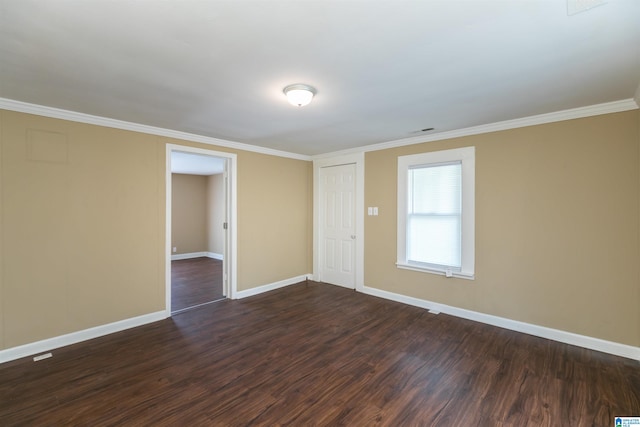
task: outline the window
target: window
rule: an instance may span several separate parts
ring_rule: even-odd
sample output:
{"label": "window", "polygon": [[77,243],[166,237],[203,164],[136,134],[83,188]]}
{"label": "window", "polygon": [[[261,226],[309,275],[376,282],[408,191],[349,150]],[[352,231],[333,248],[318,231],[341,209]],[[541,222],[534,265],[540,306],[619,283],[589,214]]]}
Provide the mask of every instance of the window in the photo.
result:
{"label": "window", "polygon": [[462,148],[398,157],[398,232],[397,263],[398,267],[446,275],[474,279],[474,251],[475,147]]}

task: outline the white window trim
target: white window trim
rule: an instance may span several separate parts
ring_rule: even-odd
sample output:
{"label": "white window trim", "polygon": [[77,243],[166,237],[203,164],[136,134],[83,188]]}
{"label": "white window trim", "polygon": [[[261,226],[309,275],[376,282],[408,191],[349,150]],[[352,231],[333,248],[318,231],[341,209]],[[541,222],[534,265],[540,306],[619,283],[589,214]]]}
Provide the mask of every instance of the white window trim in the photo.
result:
{"label": "white window trim", "polygon": [[[473,280],[475,276],[475,147],[460,148],[398,157],[397,244],[397,267],[405,269]],[[406,256],[406,247],[408,192],[408,171],[410,167],[423,165],[438,164],[458,161],[462,162],[462,266],[460,271],[453,271],[446,269],[433,268],[409,263]]]}

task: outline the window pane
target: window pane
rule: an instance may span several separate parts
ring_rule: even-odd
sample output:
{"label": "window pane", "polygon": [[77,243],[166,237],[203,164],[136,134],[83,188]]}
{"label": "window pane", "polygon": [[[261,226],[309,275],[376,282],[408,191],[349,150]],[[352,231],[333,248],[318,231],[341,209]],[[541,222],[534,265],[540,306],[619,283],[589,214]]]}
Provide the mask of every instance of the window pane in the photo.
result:
{"label": "window pane", "polygon": [[409,213],[450,214],[459,214],[461,211],[461,163],[451,164],[416,168],[409,170],[410,195],[409,200]]}
{"label": "window pane", "polygon": [[461,216],[453,216],[409,215],[408,219],[407,248],[407,260],[417,262],[461,268]]}
{"label": "window pane", "polygon": [[462,183],[461,174],[462,164],[451,164],[428,166],[409,169],[409,194],[407,232],[407,260],[411,261],[457,268],[461,268],[461,187]]}

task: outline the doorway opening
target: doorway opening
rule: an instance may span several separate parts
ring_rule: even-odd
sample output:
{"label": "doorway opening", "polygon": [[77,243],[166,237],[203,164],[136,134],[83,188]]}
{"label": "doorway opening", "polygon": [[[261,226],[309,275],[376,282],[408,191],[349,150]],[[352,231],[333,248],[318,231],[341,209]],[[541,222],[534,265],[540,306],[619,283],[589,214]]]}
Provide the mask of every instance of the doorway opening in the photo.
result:
{"label": "doorway opening", "polygon": [[236,155],[209,150],[168,144],[166,155],[166,248],[166,308],[167,316],[227,298],[234,298],[236,291],[236,184]]}

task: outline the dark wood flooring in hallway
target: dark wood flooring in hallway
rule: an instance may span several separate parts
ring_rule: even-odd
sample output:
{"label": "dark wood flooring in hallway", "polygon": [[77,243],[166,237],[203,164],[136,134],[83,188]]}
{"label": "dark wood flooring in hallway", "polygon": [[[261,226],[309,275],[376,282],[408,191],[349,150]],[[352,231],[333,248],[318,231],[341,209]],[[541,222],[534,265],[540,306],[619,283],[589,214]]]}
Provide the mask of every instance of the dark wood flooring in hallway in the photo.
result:
{"label": "dark wood flooring in hallway", "polygon": [[303,426],[347,425],[352,426],[612,426],[615,415],[640,415],[640,366],[639,362],[518,333],[361,294],[343,288],[315,282],[305,282],[241,300],[227,300],[186,311],[165,320],[53,351],[53,357],[36,363],[29,358],[0,365],[0,426],[273,426],[280,425]]}
{"label": "dark wood flooring in hallway", "polygon": [[172,295],[171,310],[174,312],[202,304],[223,299],[223,283],[222,279],[223,273],[223,261],[205,257],[171,261],[171,279]]}

